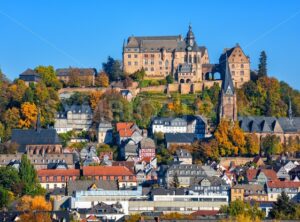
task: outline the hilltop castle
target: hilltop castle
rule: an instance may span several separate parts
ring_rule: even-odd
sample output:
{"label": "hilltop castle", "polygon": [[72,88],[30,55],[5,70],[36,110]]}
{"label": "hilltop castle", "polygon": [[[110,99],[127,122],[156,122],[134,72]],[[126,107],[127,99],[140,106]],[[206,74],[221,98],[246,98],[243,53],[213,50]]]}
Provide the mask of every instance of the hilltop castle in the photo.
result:
{"label": "hilltop castle", "polygon": [[224,49],[224,51],[220,57],[218,64],[211,64],[209,58],[207,47],[198,45],[191,26],[190,25],[185,38],[180,35],[174,36],[153,36],[137,37],[133,36],[128,38],[127,42],[124,42],[123,49],[123,69],[125,73],[131,74],[139,70],[144,69],[146,73],[146,79],[162,79],[171,74],[177,82],[181,84],[188,83],[204,83],[209,81],[224,80],[225,74],[223,71],[226,63],[226,54],[228,58],[228,66],[231,73],[234,86],[239,88],[241,85],[250,80],[250,59],[246,56],[241,48],[238,44],[234,47],[229,49]]}

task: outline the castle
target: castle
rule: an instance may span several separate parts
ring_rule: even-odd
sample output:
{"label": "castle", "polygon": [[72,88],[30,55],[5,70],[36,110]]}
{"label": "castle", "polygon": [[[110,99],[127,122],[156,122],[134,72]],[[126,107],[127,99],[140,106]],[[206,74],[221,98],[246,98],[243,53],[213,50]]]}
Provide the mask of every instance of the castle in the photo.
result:
{"label": "castle", "polygon": [[224,51],[220,57],[218,64],[211,64],[209,58],[208,51],[205,46],[198,46],[191,25],[190,26],[185,38],[180,35],[174,36],[153,36],[137,37],[133,36],[128,38],[127,42],[124,42],[123,49],[123,71],[126,73],[131,74],[139,70],[144,69],[146,73],[145,79],[164,79],[167,75],[172,75],[179,84],[190,83],[204,83],[224,79],[224,72],[223,72],[226,62],[225,56],[227,55],[228,59],[228,65],[231,73],[234,86],[239,88],[246,82],[250,80],[250,59],[246,56],[241,48],[238,44],[232,48],[228,49],[224,49]]}

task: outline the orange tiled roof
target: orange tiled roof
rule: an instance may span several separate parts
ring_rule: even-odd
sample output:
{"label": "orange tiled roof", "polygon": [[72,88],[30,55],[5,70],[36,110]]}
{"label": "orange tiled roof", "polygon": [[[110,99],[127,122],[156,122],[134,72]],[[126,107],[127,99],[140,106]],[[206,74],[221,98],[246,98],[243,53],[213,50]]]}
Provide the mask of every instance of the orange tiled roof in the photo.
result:
{"label": "orange tiled roof", "polygon": [[87,166],[83,167],[83,175],[86,176],[132,176],[134,175],[127,167],[123,166]]}
{"label": "orange tiled roof", "polygon": [[132,122],[120,122],[116,124],[116,128],[121,138],[122,137],[131,137],[134,131],[130,128],[135,124]]}
{"label": "orange tiled roof", "polygon": [[300,188],[300,182],[290,181],[282,181],[278,180],[276,181],[268,181],[267,183],[268,187],[273,188]]}
{"label": "orange tiled roof", "polygon": [[42,169],[37,171],[38,176],[80,176],[80,170],[78,169]]}
{"label": "orange tiled roof", "polygon": [[278,179],[276,172],[272,169],[262,169],[261,168],[260,173],[264,173],[265,175],[268,179],[268,180],[277,181]]}
{"label": "orange tiled roof", "polygon": [[253,181],[251,180],[255,179],[256,176],[258,171],[257,169],[248,169],[246,172],[246,174],[248,181]]}

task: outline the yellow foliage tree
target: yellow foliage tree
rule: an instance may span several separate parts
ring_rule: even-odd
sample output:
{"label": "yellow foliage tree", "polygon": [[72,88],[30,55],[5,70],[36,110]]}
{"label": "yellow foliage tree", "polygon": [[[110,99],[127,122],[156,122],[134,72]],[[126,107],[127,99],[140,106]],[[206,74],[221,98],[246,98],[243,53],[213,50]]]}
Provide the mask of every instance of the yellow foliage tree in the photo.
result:
{"label": "yellow foliage tree", "polygon": [[97,106],[100,100],[103,93],[102,92],[97,90],[98,91],[93,91],[90,95],[90,100],[91,108],[94,110]]}
{"label": "yellow foliage tree", "polygon": [[51,214],[46,212],[52,210],[52,206],[50,202],[46,201],[44,197],[42,196],[37,196],[33,197],[25,195],[21,198],[16,208],[20,211],[26,212],[20,216],[20,222],[29,222],[27,221],[34,222],[39,222],[41,221],[46,222],[50,222],[52,221],[50,215]]}
{"label": "yellow foliage tree", "polygon": [[109,85],[109,79],[108,75],[104,72],[102,72],[96,77],[95,81],[95,85],[97,86],[104,87],[108,87]]}
{"label": "yellow foliage tree", "polygon": [[22,128],[29,128],[33,126],[36,121],[38,112],[37,109],[36,105],[32,103],[26,102],[21,105],[21,118],[19,121],[19,127]]}

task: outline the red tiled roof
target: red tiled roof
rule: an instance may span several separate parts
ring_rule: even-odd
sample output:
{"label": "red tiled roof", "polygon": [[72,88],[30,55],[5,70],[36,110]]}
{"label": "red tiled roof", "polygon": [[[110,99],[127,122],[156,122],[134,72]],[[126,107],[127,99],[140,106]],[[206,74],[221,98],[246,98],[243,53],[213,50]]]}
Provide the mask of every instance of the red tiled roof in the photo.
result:
{"label": "red tiled roof", "polygon": [[116,122],[116,127],[117,131],[120,131],[122,129],[126,129],[124,128],[129,129],[135,124],[132,122],[118,122],[117,124]]}
{"label": "red tiled roof", "polygon": [[216,210],[199,210],[194,212],[190,215],[195,216],[214,216],[218,214],[220,212]]}
{"label": "red tiled roof", "polygon": [[134,131],[130,128],[135,124],[132,122],[120,122],[116,124],[116,128],[118,132],[120,137],[131,137]]}
{"label": "red tiled roof", "polygon": [[38,176],[80,176],[80,170],[78,169],[42,169],[37,171]]}
{"label": "red tiled roof", "polygon": [[256,176],[258,171],[257,169],[248,169],[246,172],[246,176],[248,180],[249,181],[253,181],[251,180],[255,179]]}
{"label": "red tiled roof", "polygon": [[288,181],[283,181],[277,180],[279,181],[269,181],[267,182],[267,186],[271,188],[300,188],[300,182]]}
{"label": "red tiled roof", "polygon": [[127,167],[123,166],[87,166],[83,167],[83,175],[86,176],[132,176],[134,175]]}
{"label": "red tiled roof", "polygon": [[273,181],[277,181],[278,179],[276,172],[272,169],[262,169],[261,168],[260,173],[264,173],[265,175],[268,179],[269,180]]}

